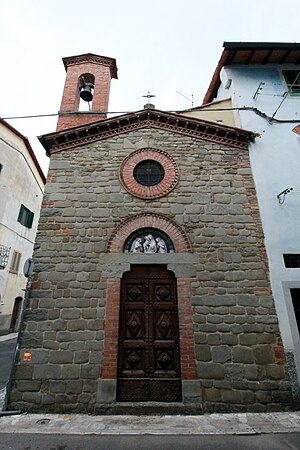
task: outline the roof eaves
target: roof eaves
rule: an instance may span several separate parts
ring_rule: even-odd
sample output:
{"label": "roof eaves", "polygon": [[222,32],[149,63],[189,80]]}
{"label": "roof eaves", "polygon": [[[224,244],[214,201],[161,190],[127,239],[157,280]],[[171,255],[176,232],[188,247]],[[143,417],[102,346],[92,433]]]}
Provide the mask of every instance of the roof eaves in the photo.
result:
{"label": "roof eaves", "polygon": [[143,127],[150,127],[166,129],[175,132],[226,144],[232,146],[246,148],[249,142],[255,139],[256,134],[250,131],[228,126],[221,125],[201,119],[193,118],[173,113],[152,109],[142,110],[95,122],[91,124],[65,130],[44,135],[38,138],[46,150],[47,155],[72,148],[77,147],[123,133]]}

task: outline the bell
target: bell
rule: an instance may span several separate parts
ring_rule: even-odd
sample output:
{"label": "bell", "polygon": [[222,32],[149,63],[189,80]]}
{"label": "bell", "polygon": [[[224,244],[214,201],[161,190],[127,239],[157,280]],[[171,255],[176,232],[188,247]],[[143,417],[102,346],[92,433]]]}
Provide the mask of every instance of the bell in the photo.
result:
{"label": "bell", "polygon": [[92,90],[94,86],[93,85],[92,83],[87,83],[82,86],[80,94],[81,99],[82,99],[87,102],[91,102],[93,98]]}

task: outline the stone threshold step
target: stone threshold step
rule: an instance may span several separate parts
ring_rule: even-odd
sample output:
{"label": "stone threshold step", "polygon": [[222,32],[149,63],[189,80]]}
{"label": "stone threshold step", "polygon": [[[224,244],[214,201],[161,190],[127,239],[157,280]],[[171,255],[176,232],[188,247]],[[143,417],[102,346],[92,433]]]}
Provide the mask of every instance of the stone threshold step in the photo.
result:
{"label": "stone threshold step", "polygon": [[202,404],[192,403],[190,404],[178,402],[121,402],[119,403],[118,402],[111,404],[98,404],[95,408],[95,414],[102,415],[125,415],[155,415],[159,414],[166,415],[175,415],[179,414],[190,415],[200,415],[204,414]]}

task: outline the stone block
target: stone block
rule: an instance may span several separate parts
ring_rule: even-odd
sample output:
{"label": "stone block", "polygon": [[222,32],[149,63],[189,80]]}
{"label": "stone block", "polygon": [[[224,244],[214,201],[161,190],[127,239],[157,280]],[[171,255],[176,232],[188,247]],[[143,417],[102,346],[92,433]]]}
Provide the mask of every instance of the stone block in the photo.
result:
{"label": "stone block", "polygon": [[182,383],[182,397],[183,403],[195,403],[199,404],[202,403],[202,390],[201,386],[200,381],[196,380],[183,380]]}
{"label": "stone block", "polygon": [[258,298],[254,295],[241,294],[237,295],[237,301],[238,305],[243,306],[254,306],[254,307],[258,306]]}
{"label": "stone block", "polygon": [[223,364],[220,364],[208,362],[207,363],[203,362],[197,362],[196,364],[197,376],[202,379],[223,379],[225,374],[225,368]]}
{"label": "stone block", "polygon": [[201,333],[197,332],[195,334],[194,332],[195,343],[198,344],[206,344],[207,342],[207,335],[205,333]]}
{"label": "stone block", "polygon": [[39,381],[27,380],[23,381],[19,380],[17,386],[19,391],[32,392],[38,392],[40,389],[42,383]]}
{"label": "stone block", "polygon": [[241,364],[227,364],[225,365],[226,373],[226,378],[233,381],[233,380],[237,380],[239,381],[244,379],[244,366]]}
{"label": "stone block", "polygon": [[42,364],[34,366],[33,375],[32,379],[59,379],[63,376],[62,375],[61,367],[57,365],[47,364]]}
{"label": "stone block", "polygon": [[231,349],[229,346],[223,345],[219,345],[221,346],[216,346],[211,348],[212,359],[214,363],[224,363],[231,360]]}
{"label": "stone block", "polygon": [[66,389],[66,382],[64,381],[50,381],[49,390],[50,393],[64,393]]}
{"label": "stone block", "polygon": [[74,331],[85,330],[87,327],[87,321],[82,318],[83,319],[72,320],[68,320],[67,323],[67,327],[69,331]]}
{"label": "stone block", "polygon": [[80,377],[80,366],[78,365],[73,364],[70,364],[62,366],[61,370],[62,372],[62,379],[79,379]]}
{"label": "stone block", "polygon": [[74,363],[79,364],[86,363],[89,361],[90,353],[89,351],[85,350],[81,350],[79,351],[75,351],[74,356]]}
{"label": "stone block", "polygon": [[206,337],[207,335],[207,343],[210,345],[217,345],[221,343],[221,335],[218,333],[215,333],[211,334],[205,334]]}
{"label": "stone block", "polygon": [[241,215],[243,214],[243,210],[242,206],[238,205],[234,205],[216,204],[208,204],[206,208],[206,210],[207,214],[214,215]]}
{"label": "stone block", "polygon": [[50,363],[57,364],[68,364],[72,363],[73,359],[73,352],[71,351],[66,351],[60,350],[58,351],[50,351],[49,360]]}
{"label": "stone block", "polygon": [[235,296],[231,295],[207,295],[202,297],[203,301],[203,305],[212,306],[232,306],[236,304],[236,300]]}
{"label": "stone block", "polygon": [[266,391],[258,390],[260,391],[256,391],[255,394],[256,401],[259,403],[271,403],[272,401],[272,395],[271,391]]}
{"label": "stone block", "polygon": [[241,403],[241,392],[236,390],[231,389],[229,390],[222,390],[221,394],[222,398],[222,401],[225,403]]}
{"label": "stone block", "polygon": [[83,380],[73,380],[71,381],[66,381],[66,386],[65,393],[69,395],[70,394],[78,394],[82,393]]}
{"label": "stone block", "polygon": [[65,331],[67,327],[67,322],[66,320],[58,319],[56,320],[54,320],[52,324],[53,330],[60,331]]}
{"label": "stone block", "polygon": [[106,218],[110,217],[111,213],[111,210],[107,208],[96,208],[92,210],[91,214],[92,218]]}
{"label": "stone block", "polygon": [[284,404],[284,403],[291,404],[293,403],[293,399],[292,394],[290,391],[275,391],[273,392],[272,393],[272,397],[274,402]]}
{"label": "stone block", "polygon": [[286,375],[285,374],[285,367],[282,365],[273,364],[269,364],[266,368],[266,374],[269,378],[274,380],[285,379]]}
{"label": "stone block", "polygon": [[41,404],[46,405],[51,405],[55,403],[56,403],[56,399],[54,395],[52,395],[45,393],[46,394],[42,394],[41,403]]}
{"label": "stone block", "polygon": [[90,352],[89,363],[92,364],[99,364],[101,361],[102,356],[102,352],[100,351],[92,351]]}
{"label": "stone block", "polygon": [[210,346],[208,345],[199,345],[199,344],[195,346],[196,352],[196,359],[199,361],[210,361],[211,359],[211,355]]}
{"label": "stone block", "polygon": [[241,403],[246,404],[253,404],[255,401],[255,395],[252,391],[246,390],[248,391],[241,391]]}
{"label": "stone block", "polygon": [[99,364],[83,364],[85,365],[81,365],[81,367],[80,378],[85,379],[98,379],[100,375],[100,369]]}
{"label": "stone block", "polygon": [[215,194],[214,198],[216,203],[223,203],[227,204],[231,203],[232,197],[231,195],[227,194]]}
{"label": "stone block", "polygon": [[257,343],[257,334],[251,333],[244,333],[239,335],[239,344],[242,345],[249,346],[256,345]]}
{"label": "stone block", "polygon": [[63,308],[61,311],[60,315],[61,319],[79,319],[81,316],[81,312],[79,309],[71,308]]}
{"label": "stone block", "polygon": [[253,349],[253,353],[255,360],[256,364],[271,364],[275,362],[275,358],[274,353],[272,349],[269,345],[261,345],[254,348]]}
{"label": "stone block", "polygon": [[214,388],[208,389],[210,388],[206,389],[205,388],[204,399],[208,402],[221,402],[222,399],[221,394],[221,390],[219,389]]}
{"label": "stone block", "polygon": [[98,383],[97,396],[96,400],[96,404],[107,404],[114,403],[116,400],[116,385],[117,381],[116,380],[112,380],[106,379],[108,380],[99,380]]}
{"label": "stone block", "polygon": [[19,364],[21,365],[17,365],[15,371],[15,375],[14,375],[16,380],[31,380],[33,377],[33,366],[31,365],[25,364],[27,365]]}
{"label": "stone block", "polygon": [[238,341],[238,337],[237,336],[230,333],[223,333],[221,336],[221,343],[224,344],[233,346],[237,345]]}
{"label": "stone block", "polygon": [[244,346],[237,346],[232,348],[232,358],[233,362],[248,364],[250,364],[254,362],[254,358],[252,349]]}
{"label": "stone block", "polygon": [[41,404],[42,394],[38,392],[24,392],[23,395],[23,401],[30,403],[37,404]]}
{"label": "stone block", "polygon": [[[43,364],[48,363],[49,357],[49,350],[43,349],[34,349],[32,352],[32,356],[31,363],[34,364]],[[20,353],[24,353],[23,351]]]}
{"label": "stone block", "polygon": [[245,379],[250,380],[256,380],[260,379],[260,367],[255,364],[248,364],[244,366]]}
{"label": "stone block", "polygon": [[70,169],[70,161],[68,160],[53,160],[55,159],[51,160],[51,171],[52,169],[59,170],[63,170]]}

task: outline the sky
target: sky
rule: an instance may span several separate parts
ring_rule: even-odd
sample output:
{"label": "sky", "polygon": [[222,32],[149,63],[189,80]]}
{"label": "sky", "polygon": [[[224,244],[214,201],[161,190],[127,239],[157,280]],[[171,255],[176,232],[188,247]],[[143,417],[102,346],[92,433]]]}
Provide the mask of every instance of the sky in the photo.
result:
{"label": "sky", "polygon": [[[221,55],[223,42],[300,42],[299,27],[299,0],[196,0],[50,0],[0,0],[1,27],[0,32],[1,65],[0,76],[0,118],[58,113],[65,80],[65,71],[62,61],[63,57],[89,53],[115,58],[118,69],[118,80],[112,79],[110,97],[109,112],[128,112],[142,109],[146,100],[141,97],[149,91],[156,96],[152,101],[157,109],[173,111],[190,108],[194,97],[194,106],[200,105]],[[55,131],[57,116],[41,118],[8,119],[6,120],[28,138],[45,173],[50,162],[36,136]]]}

